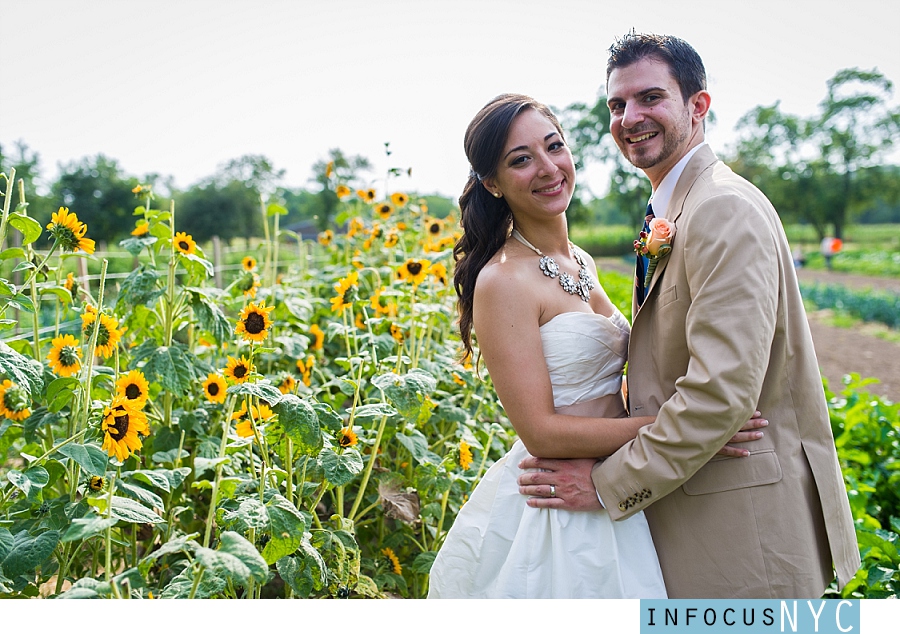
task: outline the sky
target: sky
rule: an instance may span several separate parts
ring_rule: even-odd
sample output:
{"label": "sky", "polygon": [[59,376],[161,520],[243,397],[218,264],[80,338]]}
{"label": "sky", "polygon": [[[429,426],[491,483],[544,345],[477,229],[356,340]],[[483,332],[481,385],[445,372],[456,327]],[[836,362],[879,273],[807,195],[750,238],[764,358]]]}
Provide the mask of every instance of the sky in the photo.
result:
{"label": "sky", "polygon": [[[412,175],[392,178],[388,189],[458,197],[469,170],[461,145],[467,123],[486,102],[502,92],[526,93],[558,110],[575,102],[594,103],[605,79],[607,48],[627,31],[675,34],[691,43],[705,61],[716,123],[707,130],[707,141],[721,153],[735,140],[734,124],[753,107],[781,102],[783,111],[808,117],[825,96],[827,80],[844,67],[876,68],[894,82],[900,81],[900,49],[895,0],[816,1],[720,0],[610,2],[606,0],[255,0],[251,2],[226,0],[0,0],[0,144],[9,155],[19,139],[39,154],[45,182],[55,178],[60,165],[101,153],[117,160],[127,175],[170,174],[181,189],[211,175],[226,161],[248,154],[263,154],[285,173],[284,186],[309,187],[312,166],[333,148],[368,158],[374,166],[366,184],[383,192],[388,168],[412,169]],[[598,165],[579,174],[579,185],[599,194],[606,190],[606,172]]]}

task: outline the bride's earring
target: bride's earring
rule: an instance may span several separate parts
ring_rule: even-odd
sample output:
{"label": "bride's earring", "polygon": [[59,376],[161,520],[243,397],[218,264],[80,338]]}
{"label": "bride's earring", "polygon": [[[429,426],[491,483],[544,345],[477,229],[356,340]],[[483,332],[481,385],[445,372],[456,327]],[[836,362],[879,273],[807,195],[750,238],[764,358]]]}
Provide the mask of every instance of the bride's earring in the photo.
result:
{"label": "bride's earring", "polygon": [[498,191],[494,191],[496,192],[492,192],[494,197],[499,199],[500,198],[502,197],[502,193]]}

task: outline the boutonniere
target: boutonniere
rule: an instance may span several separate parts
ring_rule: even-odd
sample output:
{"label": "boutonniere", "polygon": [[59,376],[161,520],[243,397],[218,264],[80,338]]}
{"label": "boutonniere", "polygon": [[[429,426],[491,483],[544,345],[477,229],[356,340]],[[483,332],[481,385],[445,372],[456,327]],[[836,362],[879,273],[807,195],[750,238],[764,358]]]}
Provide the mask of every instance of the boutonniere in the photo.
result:
{"label": "boutonniere", "polygon": [[645,287],[649,285],[658,262],[669,254],[672,248],[671,244],[676,232],[676,225],[665,218],[653,218],[649,223],[649,232],[641,231],[639,239],[634,241],[634,248],[637,255],[648,258],[648,265],[644,282]]}

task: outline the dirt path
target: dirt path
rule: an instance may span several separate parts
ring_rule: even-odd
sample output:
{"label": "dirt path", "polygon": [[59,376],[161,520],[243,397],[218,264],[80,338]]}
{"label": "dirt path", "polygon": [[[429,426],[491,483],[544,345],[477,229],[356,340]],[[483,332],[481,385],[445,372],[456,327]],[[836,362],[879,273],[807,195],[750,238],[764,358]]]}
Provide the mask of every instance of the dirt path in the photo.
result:
{"label": "dirt path", "polygon": [[[827,322],[828,310],[809,314],[809,322],[818,360],[823,376],[828,379],[830,390],[840,392],[843,386],[842,378],[845,374],[857,373],[864,378],[875,378],[880,381],[866,387],[870,392],[900,403],[900,343],[889,341],[877,336],[878,328],[865,325],[853,329],[830,326]],[[855,290],[869,289],[900,294],[900,279],[859,276],[836,272],[802,269],[797,273],[801,283],[816,283],[847,286]],[[632,270],[622,258],[601,258],[597,260],[598,268],[630,274]]]}

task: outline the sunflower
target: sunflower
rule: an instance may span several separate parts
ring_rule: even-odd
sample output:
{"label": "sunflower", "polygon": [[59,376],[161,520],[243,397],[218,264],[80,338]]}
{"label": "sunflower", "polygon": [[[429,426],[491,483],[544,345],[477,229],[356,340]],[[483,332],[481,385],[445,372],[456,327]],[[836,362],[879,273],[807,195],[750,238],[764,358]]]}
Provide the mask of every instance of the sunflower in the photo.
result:
{"label": "sunflower", "polygon": [[402,567],[397,556],[391,548],[387,547],[381,549],[381,553],[385,556],[391,565],[392,572],[398,575],[402,574]]}
{"label": "sunflower", "polygon": [[317,241],[323,246],[327,246],[332,243],[334,236],[334,232],[329,229],[321,232],[317,235]]}
{"label": "sunflower", "polygon": [[280,392],[284,394],[294,393],[293,392],[296,386],[296,380],[293,375],[288,372],[284,372],[279,375],[277,386]]}
{"label": "sunflower", "polygon": [[88,480],[88,486],[90,490],[95,492],[99,492],[105,489],[107,485],[107,479],[101,476],[90,476]]}
{"label": "sunflower", "polygon": [[309,328],[309,334],[313,337],[313,341],[311,347],[314,350],[318,350],[323,348],[324,339],[325,335],[324,331],[316,324],[312,324]]}
{"label": "sunflower", "polygon": [[51,221],[46,227],[54,239],[58,241],[63,250],[75,252],[82,250],[89,254],[94,253],[95,247],[94,241],[84,237],[87,229],[87,225],[79,221],[76,214],[70,213],[68,208],[60,207],[58,211],[52,214]]}
{"label": "sunflower", "polygon": [[472,452],[469,444],[464,441],[460,441],[459,446],[459,464],[463,470],[468,470],[472,464],[473,458]]}
{"label": "sunflower", "polygon": [[74,273],[71,272],[67,274],[66,280],[63,283],[65,288],[74,294],[75,289],[77,284],[77,282],[74,276]]}
{"label": "sunflower", "polygon": [[402,344],[404,340],[404,334],[402,329],[396,324],[392,323],[390,326],[390,333],[393,338],[400,344]]}
{"label": "sunflower", "polygon": [[385,235],[384,246],[390,248],[395,247],[399,240],[399,233],[396,229],[390,229]]}
{"label": "sunflower", "polygon": [[448,284],[448,275],[446,267],[443,263],[438,262],[431,265],[429,273],[433,276],[445,286]]}
{"label": "sunflower", "polygon": [[145,221],[139,221],[134,229],[132,230],[131,235],[137,237],[141,237],[147,235],[149,231],[149,223]]}
{"label": "sunflower", "polygon": [[326,178],[330,178],[334,172],[334,161],[329,161],[326,166],[325,174]]}
{"label": "sunflower", "polygon": [[196,244],[191,236],[183,232],[177,232],[173,240],[174,247],[183,254],[194,254],[196,251]]}
{"label": "sunflower", "polygon": [[407,204],[409,200],[409,196],[404,193],[400,192],[396,192],[391,195],[391,200],[396,207],[401,207]]}
{"label": "sunflower", "polygon": [[104,433],[104,439],[102,447],[111,456],[115,456],[120,462],[124,462],[127,458],[142,447],[141,436],[149,436],[149,426],[145,414],[130,401],[124,397],[116,396],[104,410],[101,428]]}
{"label": "sunflower", "polygon": [[121,377],[116,382],[116,395],[124,398],[133,403],[137,407],[142,409],[149,397],[149,385],[143,373],[139,370],[133,370]]}
{"label": "sunflower", "polygon": [[347,237],[351,238],[365,230],[365,225],[360,217],[355,217],[350,220],[348,227]]}
{"label": "sunflower", "polygon": [[257,305],[251,302],[242,310],[236,327],[235,334],[240,334],[246,340],[261,342],[265,340],[268,335],[268,329],[275,323],[269,318],[269,313],[274,310],[274,306],[266,307],[264,300]]}
{"label": "sunflower", "polygon": [[461,386],[466,386],[466,381],[456,372],[452,372],[452,378],[454,382],[455,383]]}
{"label": "sunflower", "polygon": [[302,377],[302,381],[308,388],[311,384],[311,372],[315,364],[315,356],[312,355],[308,355],[305,361],[301,359],[296,362],[296,366]]}
{"label": "sunflower", "polygon": [[358,271],[353,271],[333,285],[337,296],[331,298],[332,310],[335,312],[341,312],[346,307],[351,306],[357,291],[358,275]]}
{"label": "sunflower", "polygon": [[428,218],[425,223],[426,231],[429,237],[433,239],[438,237],[444,231],[444,221],[437,218]]}
{"label": "sunflower", "polygon": [[[118,321],[114,318],[105,314],[101,313],[99,317],[99,327],[96,340],[95,353],[105,359],[111,356],[119,342],[124,331],[118,329]],[[97,311],[93,306],[87,305],[82,316],[82,330],[86,338],[90,338],[92,331],[92,326],[97,320]]]}
{"label": "sunflower", "polygon": [[204,381],[203,386],[205,396],[210,402],[219,403],[224,403],[226,398],[227,383],[221,374],[215,373],[209,373],[207,379]]}
{"label": "sunflower", "polygon": [[260,286],[260,278],[254,271],[244,271],[236,283],[237,288],[241,290],[246,297],[255,298],[257,290]]}
{"label": "sunflower", "polygon": [[257,268],[257,263],[256,259],[248,255],[243,258],[241,262],[242,268],[246,271],[253,271]]}
{"label": "sunflower", "polygon": [[361,250],[356,249],[351,260],[351,264],[356,268],[360,270],[365,267],[365,263],[363,260],[363,255]]}
{"label": "sunflower", "polygon": [[136,186],[130,191],[135,194],[140,194],[142,191],[142,187],[140,184]]}
{"label": "sunflower", "polygon": [[384,220],[386,220],[390,217],[394,210],[393,206],[387,203],[380,203],[375,206],[374,210],[376,214]]}
{"label": "sunflower", "polygon": [[20,421],[29,417],[31,413],[29,406],[31,403],[30,395],[27,390],[7,379],[0,384],[0,415],[14,421]]}
{"label": "sunflower", "polygon": [[250,378],[250,374],[256,370],[250,360],[243,356],[239,360],[233,357],[229,356],[225,370],[223,375],[237,383],[242,383],[246,381]]}
{"label": "sunflower", "polygon": [[374,189],[367,189],[365,190],[357,190],[357,196],[367,203],[371,203],[375,201],[376,197],[376,193]]}
{"label": "sunflower", "polygon": [[345,199],[352,194],[352,189],[346,185],[342,184],[338,184],[336,188],[335,193],[337,197],[341,200]]}
{"label": "sunflower", "polygon": [[351,427],[342,427],[337,434],[337,440],[339,445],[343,448],[347,448],[355,446],[358,442],[358,438],[357,436]]}
{"label": "sunflower", "polygon": [[274,418],[275,415],[267,403],[260,402],[258,406],[251,406],[250,411],[254,420],[264,422]]}
{"label": "sunflower", "polygon": [[430,260],[422,259],[409,259],[397,269],[397,273],[398,279],[409,281],[413,286],[417,286],[424,281],[429,271],[431,264]]}
{"label": "sunflower", "polygon": [[66,377],[72,376],[78,373],[81,368],[81,350],[77,340],[71,334],[66,334],[52,339],[52,346],[47,358],[52,371],[61,376]]}

